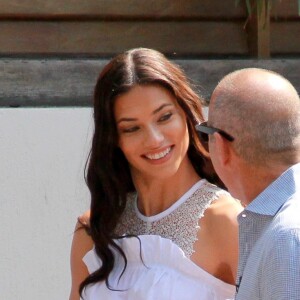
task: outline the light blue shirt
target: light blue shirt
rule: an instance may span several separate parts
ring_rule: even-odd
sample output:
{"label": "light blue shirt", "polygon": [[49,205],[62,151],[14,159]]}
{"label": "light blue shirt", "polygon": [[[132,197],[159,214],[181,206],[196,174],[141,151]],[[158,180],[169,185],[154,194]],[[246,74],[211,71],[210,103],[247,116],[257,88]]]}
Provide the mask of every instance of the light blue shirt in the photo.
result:
{"label": "light blue shirt", "polygon": [[238,291],[236,295],[236,300],[254,300],[258,299],[265,300],[300,300],[300,162],[286,171],[270,185],[256,198],[252,201],[238,217],[239,225],[239,245],[240,249],[239,264],[237,278],[237,287]]}

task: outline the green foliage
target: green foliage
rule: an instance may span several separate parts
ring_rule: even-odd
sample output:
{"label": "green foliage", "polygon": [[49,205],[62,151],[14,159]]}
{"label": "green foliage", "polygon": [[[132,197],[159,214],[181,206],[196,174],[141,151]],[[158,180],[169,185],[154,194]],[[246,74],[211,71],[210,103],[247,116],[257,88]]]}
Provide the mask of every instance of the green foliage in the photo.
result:
{"label": "green foliage", "polygon": [[[252,13],[257,6],[257,11],[260,16],[261,14],[265,5],[265,13],[267,16],[267,13],[271,10],[272,4],[273,1],[277,1],[276,0],[235,0],[235,6],[237,6],[240,2],[244,1],[246,5],[249,18],[252,14]],[[298,0],[298,13],[300,16],[300,0]]]}

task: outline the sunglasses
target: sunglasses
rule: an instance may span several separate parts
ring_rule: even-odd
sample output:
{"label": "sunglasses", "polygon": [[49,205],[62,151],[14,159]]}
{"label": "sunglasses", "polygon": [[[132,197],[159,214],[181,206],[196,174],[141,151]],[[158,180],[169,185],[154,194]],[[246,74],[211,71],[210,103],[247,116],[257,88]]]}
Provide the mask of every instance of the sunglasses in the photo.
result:
{"label": "sunglasses", "polygon": [[208,141],[208,137],[209,135],[214,133],[217,132],[227,140],[231,142],[234,141],[234,138],[230,135],[224,131],[220,129],[213,127],[207,125],[207,122],[203,122],[195,126],[195,128],[201,141],[205,143],[209,142]]}

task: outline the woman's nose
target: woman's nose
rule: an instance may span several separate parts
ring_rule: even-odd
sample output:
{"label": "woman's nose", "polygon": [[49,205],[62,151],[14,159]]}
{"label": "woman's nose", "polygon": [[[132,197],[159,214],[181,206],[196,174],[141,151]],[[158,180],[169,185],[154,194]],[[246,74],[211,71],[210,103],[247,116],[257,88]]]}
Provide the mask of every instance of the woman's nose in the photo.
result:
{"label": "woman's nose", "polygon": [[156,127],[152,127],[148,128],[147,133],[145,137],[144,143],[145,145],[146,146],[150,148],[157,148],[161,146],[164,140],[164,136],[160,129],[160,128]]}

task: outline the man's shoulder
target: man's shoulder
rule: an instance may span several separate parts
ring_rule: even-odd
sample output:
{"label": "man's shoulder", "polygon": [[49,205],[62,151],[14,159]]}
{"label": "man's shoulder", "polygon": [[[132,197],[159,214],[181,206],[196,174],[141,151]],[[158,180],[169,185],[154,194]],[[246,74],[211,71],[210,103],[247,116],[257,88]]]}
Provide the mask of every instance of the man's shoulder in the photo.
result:
{"label": "man's shoulder", "polygon": [[275,235],[283,236],[286,234],[288,235],[295,230],[300,230],[300,190],[299,193],[297,193],[290,197],[282,206],[276,215],[274,216],[272,224],[272,229],[278,233]]}
{"label": "man's shoulder", "polygon": [[[286,202],[272,219],[268,218],[267,223],[261,223],[262,228],[256,242],[253,246],[251,253],[255,260],[261,260],[261,264],[264,260],[269,261],[271,257],[278,255],[279,260],[281,255],[289,254],[293,255],[300,255],[300,217],[300,199],[292,198]],[[256,222],[253,228],[259,227],[260,222]],[[253,232],[250,237],[254,234]]]}
{"label": "man's shoulder", "polygon": [[296,235],[300,232],[300,198],[296,197],[292,197],[286,201],[275,215],[272,220],[270,224],[266,230],[264,235],[267,239],[268,236],[268,243],[275,244],[280,240],[289,239]]}
{"label": "man's shoulder", "polygon": [[[267,228],[255,244],[249,254],[242,276],[241,284],[237,299],[277,299],[276,293],[280,299],[296,299],[291,296],[300,285],[300,275],[299,271],[300,265],[300,226],[294,222],[289,223],[284,221],[279,223],[277,219],[272,225]],[[281,218],[280,212],[276,217]]]}

